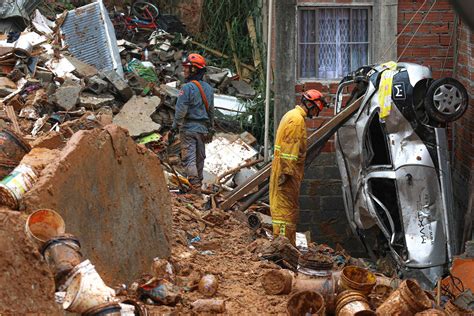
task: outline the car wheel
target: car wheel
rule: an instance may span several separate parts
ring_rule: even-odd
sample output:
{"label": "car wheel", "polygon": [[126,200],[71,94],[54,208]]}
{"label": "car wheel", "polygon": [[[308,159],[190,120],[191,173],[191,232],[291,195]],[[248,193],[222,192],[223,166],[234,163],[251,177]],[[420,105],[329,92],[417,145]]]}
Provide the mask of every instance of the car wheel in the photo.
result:
{"label": "car wheel", "polygon": [[432,82],[428,89],[424,102],[426,111],[429,117],[438,122],[445,123],[454,121],[461,117],[467,109],[468,105],[468,96],[467,91],[461,83],[455,79],[451,78],[441,78],[443,79],[438,79]]}

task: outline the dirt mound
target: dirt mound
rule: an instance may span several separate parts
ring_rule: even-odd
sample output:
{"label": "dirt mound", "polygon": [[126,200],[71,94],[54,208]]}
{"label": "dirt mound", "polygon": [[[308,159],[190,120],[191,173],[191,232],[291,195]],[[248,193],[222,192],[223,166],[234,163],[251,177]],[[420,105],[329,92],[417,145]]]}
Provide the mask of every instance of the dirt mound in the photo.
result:
{"label": "dirt mound", "polygon": [[16,314],[39,313],[46,315],[61,315],[62,313],[54,299],[54,279],[46,263],[24,232],[25,222],[25,216],[18,212],[0,209],[0,313],[12,313]]}
{"label": "dirt mound", "polygon": [[[37,209],[46,208],[55,210],[64,218],[67,232],[75,235],[80,239],[84,258],[90,259],[104,280],[111,286],[131,281],[147,270],[154,257],[165,257],[169,255],[168,239],[171,233],[171,211],[169,194],[160,162],[154,154],[142,147],[136,145],[124,129],[110,125],[102,129],[94,129],[75,133],[62,150],[56,153],[56,157],[41,172],[39,180],[23,199],[21,209],[29,213]],[[54,151],[35,149],[32,153],[34,160],[44,165]],[[27,163],[28,155],[23,158]]]}

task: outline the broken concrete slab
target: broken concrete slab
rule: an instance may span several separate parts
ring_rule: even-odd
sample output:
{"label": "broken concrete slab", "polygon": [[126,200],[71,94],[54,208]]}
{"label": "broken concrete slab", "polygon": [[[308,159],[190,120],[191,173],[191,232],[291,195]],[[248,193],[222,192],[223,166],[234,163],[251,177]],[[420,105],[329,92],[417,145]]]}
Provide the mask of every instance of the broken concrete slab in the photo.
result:
{"label": "broken concrete slab", "polygon": [[249,84],[244,81],[240,80],[235,80],[231,82],[231,86],[237,90],[236,92],[236,96],[244,98],[252,98],[256,96],[256,92]]}
{"label": "broken concrete slab", "polygon": [[104,94],[98,95],[84,92],[80,95],[79,102],[79,106],[84,107],[89,110],[96,110],[104,106],[112,106],[115,100],[114,96],[110,94]]}
{"label": "broken concrete slab", "polygon": [[86,80],[87,84],[87,89],[93,92],[98,95],[102,93],[108,89],[108,83],[97,76],[93,76]]}
{"label": "broken concrete slab", "polygon": [[208,75],[210,81],[216,84],[219,84],[224,81],[224,80],[227,76],[227,72],[223,72],[219,73],[213,74]]}
{"label": "broken concrete slab", "polygon": [[109,70],[111,71],[105,71],[101,73],[106,79],[108,81],[112,84],[124,101],[128,101],[133,95],[133,91],[132,90],[124,79],[113,70]]}
{"label": "broken concrete slab", "polygon": [[98,74],[98,69],[93,66],[86,63],[72,56],[65,56],[68,61],[76,68],[73,72],[73,73],[80,78],[86,78],[94,76]]}
{"label": "broken concrete slab", "polygon": [[67,84],[64,84],[58,88],[52,97],[54,103],[60,108],[64,110],[69,111],[74,109],[79,100],[80,93],[82,89],[82,85],[71,83]]}
{"label": "broken concrete slab", "polygon": [[119,114],[114,117],[113,123],[127,129],[132,137],[139,136],[146,133],[151,133],[160,129],[161,125],[154,122],[150,117],[155,111],[161,102],[160,98],[155,96],[151,97],[140,97],[134,96],[124,105]]}
{"label": "broken concrete slab", "polygon": [[84,258],[89,258],[107,284],[129,284],[149,269],[150,262],[156,257],[164,258],[170,254],[169,243],[171,239],[171,202],[163,171],[157,157],[149,151],[135,144],[125,130],[115,125],[109,125],[104,128],[78,132],[74,134],[56,158],[43,169],[40,177],[32,189],[26,193],[22,201],[22,210],[28,213],[40,208],[52,209],[61,214],[67,226],[67,231],[80,239]]}
{"label": "broken concrete slab", "polygon": [[35,246],[25,233],[25,216],[19,212],[1,208],[0,213],[0,262],[0,282],[3,286],[0,287],[0,313],[11,315],[39,314],[46,315],[62,315],[63,311],[59,309],[59,305],[56,304],[54,295],[55,289],[54,279],[45,261],[39,253]]}

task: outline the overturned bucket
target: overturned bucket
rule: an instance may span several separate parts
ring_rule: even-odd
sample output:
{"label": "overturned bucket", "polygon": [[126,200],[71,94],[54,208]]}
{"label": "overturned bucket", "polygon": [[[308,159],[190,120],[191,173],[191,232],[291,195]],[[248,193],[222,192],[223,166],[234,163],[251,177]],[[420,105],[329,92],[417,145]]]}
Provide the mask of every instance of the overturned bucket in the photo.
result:
{"label": "overturned bucket", "polygon": [[266,294],[271,295],[275,295],[288,294],[291,292],[292,288],[293,277],[289,271],[281,269],[283,270],[271,270],[265,273],[262,277],[261,282]]}
{"label": "overturned bucket", "polygon": [[307,315],[317,315],[321,316],[325,315],[325,304],[324,299],[322,295],[316,292],[312,291],[301,291],[295,293],[291,295],[287,304],[287,311],[288,315],[292,316]]}
{"label": "overturned bucket", "polygon": [[71,312],[80,313],[84,313],[89,310],[100,305],[114,302],[115,291],[107,286],[88,259],[81,264],[80,268],[75,271],[68,282],[66,293],[63,303],[63,308]]}
{"label": "overturned bucket", "polygon": [[309,277],[302,274],[298,274],[294,280],[292,290],[295,291],[313,291],[317,292],[323,296],[325,303],[327,313],[333,314],[335,310],[336,288],[338,277],[340,277],[335,274],[331,273],[323,276],[313,276]]}
{"label": "overturned bucket", "polygon": [[338,293],[347,290],[351,290],[360,292],[365,295],[369,294],[376,283],[376,278],[373,273],[366,269],[354,266],[346,266],[342,271],[338,284]]}
{"label": "overturned bucket", "polygon": [[18,209],[20,201],[25,193],[31,189],[38,178],[36,172],[29,166],[22,164],[20,164],[7,176],[0,181],[0,204],[7,206],[13,209]]}
{"label": "overturned bucket", "polygon": [[359,312],[358,316],[359,315],[363,315],[365,313],[370,313],[371,309],[368,301],[364,295],[358,291],[347,290],[338,294],[336,301],[336,315],[341,316],[352,316]]}
{"label": "overturned bucket", "polygon": [[25,229],[27,235],[39,248],[43,247],[44,243],[54,237],[62,235],[65,233],[65,223],[61,216],[56,212],[52,210],[46,209],[37,210],[30,214],[26,222]]}
{"label": "overturned bucket", "polygon": [[80,243],[78,239],[71,235],[64,235],[51,238],[45,243],[41,249],[41,252],[54,276],[56,285],[58,289],[65,281],[69,273],[81,262],[82,256],[80,249]]}
{"label": "overturned bucket", "polygon": [[[20,162],[24,155],[30,152],[31,148],[29,144],[20,136],[11,130],[3,128],[0,131],[0,164],[4,164],[0,172],[0,178],[2,178],[9,174]],[[8,168],[12,166],[10,165],[15,165],[9,171]]]}
{"label": "overturned bucket", "polygon": [[398,289],[394,291],[376,311],[379,315],[413,315],[417,313],[431,308],[431,301],[425,293],[420,287],[416,281],[410,280],[404,280]]}

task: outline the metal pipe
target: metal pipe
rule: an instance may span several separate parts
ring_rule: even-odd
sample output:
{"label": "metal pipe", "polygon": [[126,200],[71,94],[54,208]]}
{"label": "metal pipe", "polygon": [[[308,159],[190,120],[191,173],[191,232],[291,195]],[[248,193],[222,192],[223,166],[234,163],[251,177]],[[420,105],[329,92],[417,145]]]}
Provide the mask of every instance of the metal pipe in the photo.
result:
{"label": "metal pipe", "polygon": [[267,39],[267,59],[266,80],[266,84],[265,117],[264,142],[264,161],[267,162],[269,161],[269,118],[270,96],[270,90],[271,68],[271,48],[272,38],[273,4],[273,0],[269,0],[268,4],[269,6],[268,22]]}

